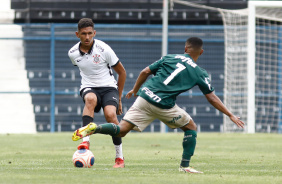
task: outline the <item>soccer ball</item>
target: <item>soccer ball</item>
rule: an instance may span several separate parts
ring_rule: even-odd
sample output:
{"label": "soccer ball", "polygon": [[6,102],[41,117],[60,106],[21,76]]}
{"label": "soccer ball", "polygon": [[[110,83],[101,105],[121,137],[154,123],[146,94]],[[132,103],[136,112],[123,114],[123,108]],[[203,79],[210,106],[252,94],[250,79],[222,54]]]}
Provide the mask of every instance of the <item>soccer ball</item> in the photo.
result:
{"label": "soccer ball", "polygon": [[76,167],[80,167],[89,168],[93,166],[95,161],[94,155],[93,154],[90,150],[84,149],[79,149],[81,150],[77,150],[73,155],[73,158],[72,158],[74,166]]}

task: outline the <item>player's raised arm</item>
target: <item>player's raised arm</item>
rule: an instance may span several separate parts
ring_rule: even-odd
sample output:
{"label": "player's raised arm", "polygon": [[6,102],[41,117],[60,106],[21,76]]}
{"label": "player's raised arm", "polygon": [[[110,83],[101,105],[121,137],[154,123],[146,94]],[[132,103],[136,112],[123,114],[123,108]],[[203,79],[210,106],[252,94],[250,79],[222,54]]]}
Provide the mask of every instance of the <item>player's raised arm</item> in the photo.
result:
{"label": "player's raised arm", "polygon": [[134,96],[138,96],[136,95],[141,86],[147,79],[152,73],[149,67],[147,67],[141,71],[134,85],[133,89],[128,92],[126,96],[126,98],[131,98],[132,94],[134,94]]}
{"label": "player's raised arm", "polygon": [[234,116],[232,112],[230,112],[227,108],[222,102],[214,93],[215,92],[211,92],[211,93],[205,95],[210,104],[211,104],[217,109],[229,117],[238,127],[243,128],[245,123],[239,119],[241,118],[239,117]]}

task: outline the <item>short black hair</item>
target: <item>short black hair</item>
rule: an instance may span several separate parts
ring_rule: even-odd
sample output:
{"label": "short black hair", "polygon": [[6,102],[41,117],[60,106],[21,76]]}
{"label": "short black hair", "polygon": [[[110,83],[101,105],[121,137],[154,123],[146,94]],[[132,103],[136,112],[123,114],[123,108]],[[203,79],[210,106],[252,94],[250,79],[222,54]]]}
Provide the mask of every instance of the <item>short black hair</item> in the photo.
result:
{"label": "short black hair", "polygon": [[201,49],[203,45],[203,43],[202,39],[201,39],[197,37],[191,37],[187,39],[186,44],[186,45],[189,44],[195,49]]}
{"label": "short black hair", "polygon": [[79,20],[78,25],[78,30],[80,30],[82,28],[89,27],[93,27],[94,30],[94,24],[92,20],[93,19],[87,18],[83,18]]}

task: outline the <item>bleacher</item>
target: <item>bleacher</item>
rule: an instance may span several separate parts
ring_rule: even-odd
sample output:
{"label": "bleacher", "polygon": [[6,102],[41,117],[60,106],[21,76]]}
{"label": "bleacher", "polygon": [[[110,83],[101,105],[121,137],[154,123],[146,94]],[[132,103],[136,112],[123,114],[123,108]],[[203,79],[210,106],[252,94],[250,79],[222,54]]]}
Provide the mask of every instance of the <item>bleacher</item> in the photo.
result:
{"label": "bleacher", "polygon": [[[26,22],[30,23],[55,22],[60,23],[71,22],[76,23],[81,17],[90,17],[97,23],[117,23],[152,24],[160,24],[162,21],[162,15],[163,0],[83,0],[44,0],[46,1],[38,0],[11,0],[11,8],[15,10],[15,22]],[[169,11],[169,16],[170,24],[222,24],[221,16],[218,12],[207,10],[188,7],[178,4],[174,4],[174,8],[173,11]],[[196,0],[192,2],[215,7],[230,9],[239,9],[247,7],[247,0]]]}
{"label": "bleacher", "polygon": [[[161,24],[162,0],[105,0],[101,1],[95,0],[44,0],[11,0],[11,8],[15,10],[15,23],[41,23],[39,24],[28,24],[22,27],[26,38],[24,42],[27,74],[32,94],[32,98],[38,131],[50,131],[50,82],[51,78],[50,65],[50,39],[51,33],[50,24],[40,24],[44,23],[77,23],[80,18],[89,17],[94,20],[97,33],[96,38],[104,41],[110,45],[116,53],[127,70],[127,78],[124,92],[130,91],[140,71],[146,66],[160,58],[161,54],[161,46],[162,26],[152,24]],[[200,36],[204,41],[204,48],[205,52],[199,59],[198,64],[207,70],[210,75],[217,94],[222,100],[223,89],[224,53],[223,26],[204,26],[214,24],[222,24],[220,13],[216,12],[174,4],[174,10],[169,12],[169,25],[170,23],[168,53],[183,53],[184,41],[191,36]],[[81,117],[84,105],[79,93],[80,77],[78,68],[73,66],[67,55],[68,50],[79,40],[75,37],[76,25],[71,24],[56,25],[54,33],[55,39],[55,127],[56,131],[71,131],[81,126]],[[199,89],[195,88],[190,92],[180,96],[177,101],[178,105],[186,110],[191,115],[202,131],[220,131],[223,119],[222,114],[215,110],[202,95]],[[231,9],[246,8],[247,0],[197,0],[193,2],[216,7]],[[132,104],[134,99],[123,99],[123,109],[124,113]],[[155,121],[152,126],[148,127],[145,131],[160,131],[159,121]],[[95,122],[106,123],[102,112],[95,115]],[[118,23],[116,24],[100,24],[102,23]],[[123,117],[119,116],[119,120]]]}
{"label": "bleacher", "polygon": [[[84,105],[79,93],[80,81],[79,69],[72,64],[67,55],[68,50],[79,41],[74,35],[76,28],[76,24],[64,24],[60,25],[56,25],[55,32],[55,94],[55,131],[71,131],[81,126],[81,118]],[[120,59],[127,71],[127,78],[124,91],[127,92],[132,88],[141,70],[148,65],[160,58],[161,52],[161,31],[162,27],[157,25],[152,26],[140,25],[101,25],[97,24],[95,28],[97,32],[96,38],[104,41],[110,45]],[[30,24],[23,27],[25,36],[32,39],[28,39],[24,40],[27,76],[32,94],[32,100],[36,117],[37,131],[50,131],[50,82],[51,78],[50,65],[50,41],[46,38],[51,35],[49,24]],[[170,29],[169,49],[168,53],[183,53],[185,39],[190,36],[199,36],[205,41],[204,48],[205,52],[199,59],[198,65],[206,69],[210,75],[217,94],[222,98],[223,82],[223,65],[224,59],[223,26],[172,26]],[[179,106],[187,111],[200,126],[201,131],[220,131],[222,120],[222,114],[215,110],[207,101],[196,86],[192,91],[185,93],[178,98],[177,102]],[[127,99],[123,98],[123,110],[125,113],[132,104],[135,99]],[[102,123],[106,122],[102,111],[95,114],[95,122]],[[160,131],[159,121],[155,121],[152,126],[150,126],[144,131]],[[123,116],[118,116],[119,121]]]}

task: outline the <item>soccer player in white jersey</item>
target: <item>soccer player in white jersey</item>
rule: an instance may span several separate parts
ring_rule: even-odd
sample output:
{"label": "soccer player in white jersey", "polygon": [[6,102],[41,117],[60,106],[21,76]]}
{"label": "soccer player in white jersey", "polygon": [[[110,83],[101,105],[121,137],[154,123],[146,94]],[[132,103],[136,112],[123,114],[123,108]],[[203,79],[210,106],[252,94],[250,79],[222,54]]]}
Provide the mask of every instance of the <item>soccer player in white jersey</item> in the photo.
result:
{"label": "soccer player in white jersey", "polygon": [[[81,40],[69,50],[68,55],[73,65],[78,67],[80,71],[81,79],[80,94],[85,104],[83,111],[82,121],[84,126],[94,121],[94,112],[99,112],[102,107],[103,109],[105,118],[107,122],[118,124],[117,114],[118,115],[122,114],[122,101],[121,103],[122,94],[126,78],[126,71],[119,59],[109,45],[97,39],[94,39],[96,33],[92,19],[86,18],[82,18],[78,23],[78,29],[76,32],[76,36]],[[122,149],[122,142],[120,137],[111,136],[116,150],[116,156],[114,168],[124,168],[124,159]],[[83,142],[78,147],[78,149],[89,149],[90,143],[89,136],[83,138]],[[115,80],[112,69],[118,74],[118,81]]]}
{"label": "soccer player in white jersey", "polygon": [[[196,147],[197,127],[195,123],[188,113],[179,107],[175,102],[178,95],[196,86],[198,86],[209,102],[211,104],[217,109],[229,117],[238,127],[243,128],[245,124],[240,119],[227,109],[225,105],[221,101],[215,94],[208,75],[207,71],[197,65],[196,62],[203,51],[202,47],[203,43],[201,39],[196,37],[190,37],[185,44],[185,54],[170,54],[163,57],[159,60],[151,64],[141,71],[133,88],[125,97],[129,98],[133,95],[138,96],[134,103],[126,113],[119,125],[111,124],[102,124],[97,126],[95,123],[91,123],[86,126],[75,131],[72,138],[75,141],[87,135],[96,134],[108,134],[112,136],[119,136],[123,137],[131,130],[143,131],[153,120],[158,119],[171,128],[181,128],[184,132],[184,136],[182,144],[183,148],[183,152],[181,161],[179,171],[190,173],[204,173],[191,167],[190,166],[190,161]],[[153,74],[153,77],[147,80],[148,77]]]}

